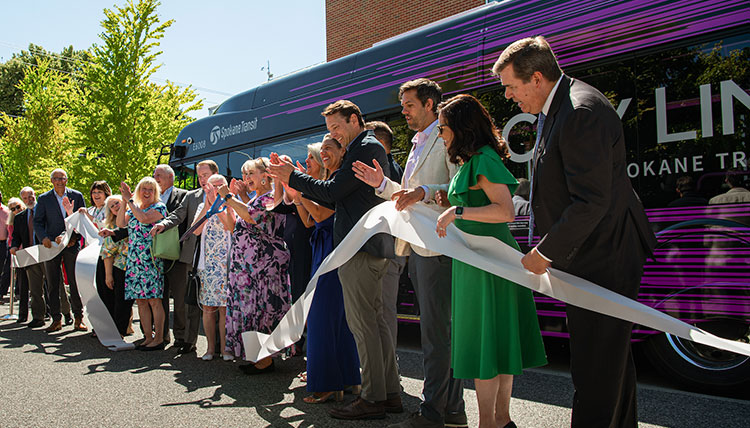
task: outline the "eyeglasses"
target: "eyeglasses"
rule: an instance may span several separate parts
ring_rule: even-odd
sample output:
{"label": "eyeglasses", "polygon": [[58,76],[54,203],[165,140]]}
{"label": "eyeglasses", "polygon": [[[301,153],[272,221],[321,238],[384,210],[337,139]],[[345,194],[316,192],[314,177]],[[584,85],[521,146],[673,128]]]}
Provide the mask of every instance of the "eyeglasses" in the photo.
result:
{"label": "eyeglasses", "polygon": [[9,206],[9,209],[12,211],[21,211],[22,209],[22,207],[18,205],[14,205],[16,206]]}
{"label": "eyeglasses", "polygon": [[66,181],[69,179],[66,177],[51,177],[51,180],[54,181]]}
{"label": "eyeglasses", "polygon": [[445,125],[438,125],[435,127],[437,127],[439,135],[442,135],[445,128],[449,126]]}

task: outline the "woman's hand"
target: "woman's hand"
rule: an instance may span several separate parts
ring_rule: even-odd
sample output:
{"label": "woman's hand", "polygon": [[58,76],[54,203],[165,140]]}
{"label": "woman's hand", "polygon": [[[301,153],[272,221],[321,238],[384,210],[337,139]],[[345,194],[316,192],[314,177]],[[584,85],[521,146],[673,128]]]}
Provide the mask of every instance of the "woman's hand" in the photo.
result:
{"label": "woman's hand", "polygon": [[454,222],[455,218],[455,211],[456,207],[451,207],[444,211],[438,218],[436,230],[438,237],[442,238],[446,236],[446,230],[449,225]]}
{"label": "woman's hand", "polygon": [[230,192],[230,190],[228,186],[222,184],[222,185],[217,188],[216,189],[218,193],[222,198],[226,198],[226,197]]}
{"label": "woman's hand", "polygon": [[212,206],[216,199],[216,187],[210,183],[207,182],[203,187],[206,196],[207,204],[208,206]]}
{"label": "woman's hand", "polygon": [[111,274],[107,274],[105,278],[105,283],[107,287],[111,290],[113,290],[114,282],[113,276]]}
{"label": "woman's hand", "polygon": [[305,174],[307,174],[307,170],[298,160],[296,163],[297,166],[296,169],[301,172]]}
{"label": "woman's hand", "polygon": [[123,200],[127,205],[127,203],[132,197],[132,192],[130,186],[128,186],[123,180],[120,185],[120,192],[123,198]]}
{"label": "woman's hand", "polygon": [[295,200],[300,197],[300,192],[288,186],[288,184],[282,182],[283,188],[285,192],[290,200]]}
{"label": "woman's hand", "polygon": [[244,181],[233,178],[230,183],[230,189],[232,194],[239,195],[246,194],[247,192],[247,186],[245,182]]}
{"label": "woman's hand", "polygon": [[446,207],[446,208],[451,206],[450,202],[448,201],[447,192],[443,190],[440,190],[436,192],[436,201],[438,205],[442,207]]}

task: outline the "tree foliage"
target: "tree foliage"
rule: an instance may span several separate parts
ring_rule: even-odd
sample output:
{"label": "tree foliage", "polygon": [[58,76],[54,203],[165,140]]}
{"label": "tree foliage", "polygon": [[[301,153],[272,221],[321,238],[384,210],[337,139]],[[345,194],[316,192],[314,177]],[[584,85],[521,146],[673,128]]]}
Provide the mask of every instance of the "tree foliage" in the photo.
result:
{"label": "tree foliage", "polygon": [[130,1],[124,6],[104,11],[102,46],[96,45],[92,48],[93,60],[84,65],[82,75],[86,83],[73,106],[73,112],[77,119],[77,143],[84,154],[76,170],[93,178],[106,180],[113,186],[123,180],[135,182],[144,176],[151,174],[162,146],[172,143],[179,131],[191,120],[186,113],[201,108],[201,102],[195,102],[196,93],[190,88],[182,89],[168,82],[164,85],[156,85],[149,79],[161,66],[155,62],[160,53],[158,41],[173,21],[160,22],[156,10],[159,3],[154,0],[144,0],[137,3]]}
{"label": "tree foliage", "polygon": [[16,195],[22,186],[31,185],[38,191],[49,189],[49,172],[56,167],[66,168],[69,176],[68,186],[86,191],[94,180],[105,180],[115,189],[123,179],[132,184],[152,172],[162,148],[173,142],[180,130],[192,120],[187,114],[203,107],[192,88],[181,88],[171,83],[157,84],[150,80],[159,67],[159,40],[174,21],[161,22],[157,13],[159,2],[155,0],[129,0],[122,6],[104,10],[100,45],[94,45],[87,51],[74,51],[71,46],[56,56],[35,45],[0,66],[0,113],[0,130],[0,188],[6,195]]}

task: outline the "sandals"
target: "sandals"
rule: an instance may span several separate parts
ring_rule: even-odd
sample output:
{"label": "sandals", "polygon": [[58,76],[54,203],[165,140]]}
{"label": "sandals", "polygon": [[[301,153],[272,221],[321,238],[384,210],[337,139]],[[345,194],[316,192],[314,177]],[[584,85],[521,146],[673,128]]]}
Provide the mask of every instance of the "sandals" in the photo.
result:
{"label": "sandals", "polygon": [[310,404],[320,404],[324,403],[328,401],[332,398],[337,402],[343,401],[344,395],[343,391],[328,391],[330,392],[318,393],[313,393],[312,395],[303,398],[303,402]]}
{"label": "sandals", "polygon": [[300,379],[301,382],[307,382],[307,372],[305,371],[306,372],[302,372],[297,375],[297,378]]}

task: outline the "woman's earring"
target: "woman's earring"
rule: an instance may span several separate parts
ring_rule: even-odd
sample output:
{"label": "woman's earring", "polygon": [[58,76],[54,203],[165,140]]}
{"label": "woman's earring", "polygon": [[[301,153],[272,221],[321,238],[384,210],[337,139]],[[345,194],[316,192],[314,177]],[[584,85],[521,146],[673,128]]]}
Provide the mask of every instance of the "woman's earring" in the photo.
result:
{"label": "woman's earring", "polygon": [[262,185],[266,185],[266,180],[264,179],[262,179],[261,182]]}

